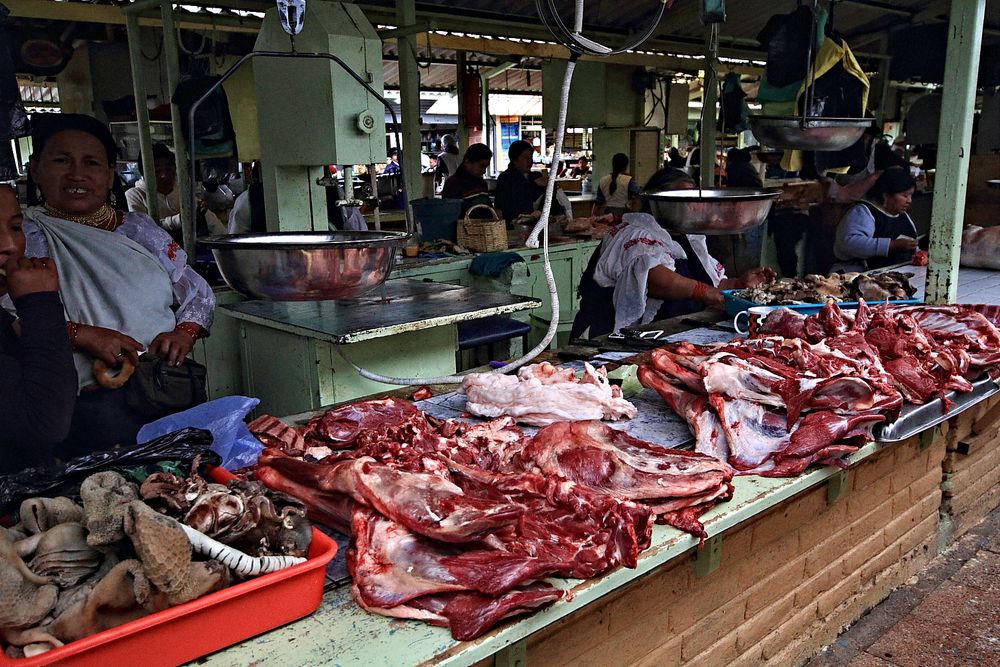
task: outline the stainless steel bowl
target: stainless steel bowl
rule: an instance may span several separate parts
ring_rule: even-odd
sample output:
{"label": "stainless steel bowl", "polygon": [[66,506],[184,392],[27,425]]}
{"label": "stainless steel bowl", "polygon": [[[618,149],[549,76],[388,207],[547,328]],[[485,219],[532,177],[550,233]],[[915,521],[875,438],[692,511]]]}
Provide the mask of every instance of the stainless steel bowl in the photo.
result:
{"label": "stainless steel bowl", "polygon": [[199,243],[211,249],[221,272],[226,281],[233,289],[250,298],[284,301],[338,300],[356,297],[382,284],[388,276],[397,249],[405,245],[411,235],[401,232],[346,232],[306,233],[291,232],[222,236],[200,239]]}
{"label": "stainless steel bowl", "polygon": [[666,229],[680,233],[714,235],[737,234],[760,225],[764,222],[773,202],[780,194],[780,190],[762,190],[746,188],[672,190],[642,195],[649,203],[652,214]]}
{"label": "stainless steel bowl", "polygon": [[807,118],[804,126],[801,117],[750,115],[748,119],[752,133],[760,143],[770,148],[793,149],[817,151],[838,151],[853,145],[863,135],[865,128],[871,126],[873,119],[841,118]]}

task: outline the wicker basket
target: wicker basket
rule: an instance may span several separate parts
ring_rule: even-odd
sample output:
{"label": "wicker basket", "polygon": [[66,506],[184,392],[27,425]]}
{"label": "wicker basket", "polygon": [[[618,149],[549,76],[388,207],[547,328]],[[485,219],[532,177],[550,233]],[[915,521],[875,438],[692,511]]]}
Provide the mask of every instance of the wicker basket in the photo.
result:
{"label": "wicker basket", "polygon": [[[508,249],[508,236],[505,222],[494,209],[485,204],[478,204],[470,208],[463,219],[458,222],[457,233],[457,241],[459,245],[475,252],[491,252],[504,250]],[[493,220],[479,219],[473,219],[469,217],[472,212],[481,208],[488,210],[493,216]]]}

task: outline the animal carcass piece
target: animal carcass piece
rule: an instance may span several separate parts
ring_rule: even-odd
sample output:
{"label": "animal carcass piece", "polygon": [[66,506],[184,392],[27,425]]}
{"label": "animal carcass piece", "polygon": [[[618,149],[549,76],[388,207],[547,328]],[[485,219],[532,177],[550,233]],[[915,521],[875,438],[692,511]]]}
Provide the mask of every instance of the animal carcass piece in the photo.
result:
{"label": "animal carcass piece", "polygon": [[681,416],[685,418],[695,435],[696,451],[729,462],[739,475],[754,474],[775,477],[796,476],[812,463],[843,465],[842,457],[857,450],[856,440],[870,439],[872,425],[885,419],[881,414],[871,412],[853,416],[840,415],[828,410],[811,412],[798,419],[789,428],[786,414],[754,401],[715,394],[701,396],[678,386],[678,381],[645,364],[638,370],[641,384],[653,389]]}
{"label": "animal carcass piece", "polygon": [[571,369],[559,369],[546,362],[521,368],[516,377],[491,373],[475,373],[467,375],[462,385],[462,391],[467,395],[467,410],[476,415],[493,418],[507,415],[522,423],[537,426],[544,426],[555,422],[594,419],[616,420],[634,418],[637,413],[635,406],[623,398],[620,387],[610,385],[604,368],[597,369],[586,363],[583,378],[578,381]]}
{"label": "animal carcass piece", "polygon": [[717,502],[731,498],[733,470],[727,464],[705,454],[668,449],[640,440],[597,421],[552,424],[542,429],[520,453],[521,461],[547,475],[558,475],[575,482],[619,498],[644,502],[665,522],[702,538],[708,537],[697,517]]}
{"label": "animal carcass piece", "polygon": [[962,239],[960,265],[965,267],[987,269],[1000,270],[1000,227],[990,227],[986,228],[970,225],[963,230]]}

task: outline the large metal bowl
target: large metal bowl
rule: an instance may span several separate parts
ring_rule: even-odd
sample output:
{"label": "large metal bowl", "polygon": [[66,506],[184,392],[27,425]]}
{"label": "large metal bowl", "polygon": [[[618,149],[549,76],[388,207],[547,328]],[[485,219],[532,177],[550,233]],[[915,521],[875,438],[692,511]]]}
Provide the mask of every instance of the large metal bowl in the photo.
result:
{"label": "large metal bowl", "polygon": [[233,289],[250,298],[283,301],[335,300],[349,299],[361,295],[380,285],[386,280],[398,248],[405,245],[411,235],[401,232],[339,232],[305,233],[291,232],[221,236],[200,239],[199,243],[211,249],[221,272],[226,281]]}
{"label": "large metal bowl", "polygon": [[794,149],[816,151],[836,151],[844,149],[852,145],[860,139],[866,128],[871,126],[873,119],[841,118],[807,118],[804,126],[802,117],[750,115],[748,119],[752,133],[760,143],[771,148]]}
{"label": "large metal bowl", "polygon": [[780,194],[780,190],[764,190],[745,188],[729,188],[725,189],[696,189],[672,190],[644,194],[653,215],[663,227],[671,231],[687,234],[721,235],[742,233],[763,223],[773,203]]}

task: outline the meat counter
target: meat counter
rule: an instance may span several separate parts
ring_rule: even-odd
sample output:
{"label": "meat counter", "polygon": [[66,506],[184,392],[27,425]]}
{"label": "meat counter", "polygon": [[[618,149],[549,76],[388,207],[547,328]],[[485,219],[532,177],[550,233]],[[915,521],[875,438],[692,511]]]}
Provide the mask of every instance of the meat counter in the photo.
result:
{"label": "meat counter", "polygon": [[[447,665],[524,664],[669,664],[692,662],[721,665],[742,657],[751,662],[797,663],[835,638],[839,631],[916,572],[954,537],[949,511],[963,512],[963,526],[1000,503],[999,399],[994,397],[943,424],[897,444],[868,444],[850,457],[850,469],[815,468],[794,479],[737,478],[735,497],[702,516],[709,538],[700,549],[695,538],[663,525],[654,529],[652,547],[641,554],[636,570],[621,569],[589,581],[555,580],[557,585],[573,589],[574,597],[529,616],[503,625],[472,642],[455,642],[444,629],[367,614],[354,603],[344,582],[326,593],[320,610],[312,616],[207,658],[206,663],[319,664],[333,661],[345,665],[443,664]],[[692,336],[706,331],[707,319],[681,318],[647,327]],[[983,492],[981,480],[993,480],[990,493]],[[285,420],[300,424],[309,414]],[[961,447],[975,448],[964,460]],[[956,478],[969,486],[954,488]]]}

